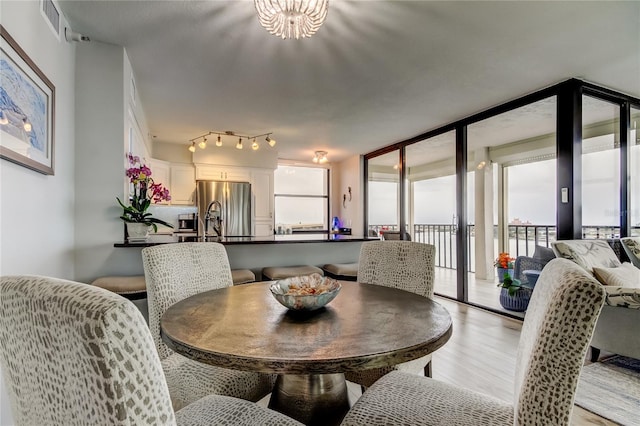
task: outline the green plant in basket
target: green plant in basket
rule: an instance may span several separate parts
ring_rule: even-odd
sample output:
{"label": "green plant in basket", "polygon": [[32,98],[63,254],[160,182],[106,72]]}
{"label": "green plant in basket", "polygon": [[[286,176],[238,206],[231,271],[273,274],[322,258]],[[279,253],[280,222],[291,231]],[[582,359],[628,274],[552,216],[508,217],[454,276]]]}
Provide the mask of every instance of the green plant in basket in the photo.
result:
{"label": "green plant in basket", "polygon": [[510,276],[507,272],[504,276],[503,282],[499,283],[497,287],[507,288],[509,296],[514,296],[519,290],[524,289],[531,290],[532,288],[528,286],[523,284],[519,279],[515,279]]}

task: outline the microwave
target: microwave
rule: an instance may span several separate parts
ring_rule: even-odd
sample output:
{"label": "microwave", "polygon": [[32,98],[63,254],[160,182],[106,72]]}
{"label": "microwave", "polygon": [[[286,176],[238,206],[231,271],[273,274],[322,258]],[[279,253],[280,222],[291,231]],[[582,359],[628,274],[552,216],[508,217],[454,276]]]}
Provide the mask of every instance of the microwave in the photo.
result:
{"label": "microwave", "polygon": [[177,232],[197,232],[197,218],[195,213],[188,214],[182,214],[178,215],[178,228]]}

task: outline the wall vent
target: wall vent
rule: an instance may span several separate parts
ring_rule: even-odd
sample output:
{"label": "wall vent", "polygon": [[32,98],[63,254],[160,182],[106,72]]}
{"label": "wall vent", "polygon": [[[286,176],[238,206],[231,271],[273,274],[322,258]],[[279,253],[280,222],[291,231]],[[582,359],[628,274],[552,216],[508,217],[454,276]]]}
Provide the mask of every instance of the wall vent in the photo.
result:
{"label": "wall vent", "polygon": [[52,30],[58,39],[60,39],[60,14],[57,7],[52,0],[41,0],[41,11],[46,20],[49,24]]}

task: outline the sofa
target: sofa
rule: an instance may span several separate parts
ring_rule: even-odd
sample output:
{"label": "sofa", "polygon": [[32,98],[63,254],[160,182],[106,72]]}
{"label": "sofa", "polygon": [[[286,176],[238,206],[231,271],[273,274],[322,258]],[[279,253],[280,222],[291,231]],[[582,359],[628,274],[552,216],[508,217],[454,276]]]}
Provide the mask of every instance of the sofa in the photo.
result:
{"label": "sofa", "polygon": [[[561,240],[551,244],[556,257],[563,257],[576,263],[594,275],[605,287],[607,295],[605,305],[602,310],[595,329],[591,343],[591,361],[597,361],[601,350],[629,357],[640,359],[640,334],[638,330],[640,323],[640,269],[630,262],[630,256],[638,256],[635,260],[640,261],[640,250],[635,254],[625,250],[621,240]],[[638,245],[640,249],[640,238],[636,237]]]}

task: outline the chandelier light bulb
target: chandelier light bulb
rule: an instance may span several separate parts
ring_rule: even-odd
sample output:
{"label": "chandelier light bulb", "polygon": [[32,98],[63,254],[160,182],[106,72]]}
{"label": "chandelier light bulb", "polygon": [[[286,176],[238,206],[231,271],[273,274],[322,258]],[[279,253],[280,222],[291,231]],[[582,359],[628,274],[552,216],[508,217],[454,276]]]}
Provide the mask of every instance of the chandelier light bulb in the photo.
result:
{"label": "chandelier light bulb", "polygon": [[255,137],[253,140],[252,149],[254,150],[258,150],[259,148],[259,144],[257,143]]}
{"label": "chandelier light bulb", "polygon": [[24,120],[23,118],[23,127],[26,132],[31,132],[32,128],[32,126],[30,122],[25,118]]}
{"label": "chandelier light bulb", "polygon": [[189,151],[193,153],[196,151],[195,144],[195,142],[192,142],[192,143],[188,148]]}
{"label": "chandelier light bulb", "polygon": [[216,145],[217,147],[221,147],[222,145],[221,137],[219,134],[217,138]]}
{"label": "chandelier light bulb", "polygon": [[200,141],[198,146],[202,149],[205,149],[207,145],[207,141],[206,137],[201,141]]}
{"label": "chandelier light bulb", "polygon": [[241,150],[242,148],[243,150],[242,139],[243,138],[239,138],[239,140],[236,146],[236,148]]}
{"label": "chandelier light bulb", "polygon": [[270,33],[284,39],[291,38],[309,37],[316,33],[327,18],[329,0],[254,0],[254,2],[260,24]]}

